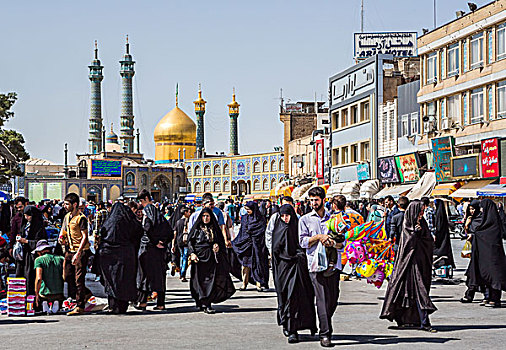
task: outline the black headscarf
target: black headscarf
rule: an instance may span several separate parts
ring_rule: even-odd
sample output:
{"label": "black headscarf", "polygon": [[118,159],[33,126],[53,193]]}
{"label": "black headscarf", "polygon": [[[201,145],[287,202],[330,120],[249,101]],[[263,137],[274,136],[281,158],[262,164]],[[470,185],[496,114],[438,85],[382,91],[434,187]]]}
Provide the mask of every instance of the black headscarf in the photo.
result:
{"label": "black headscarf", "polygon": [[134,244],[137,245],[139,240],[142,235],[142,226],[130,208],[121,203],[117,202],[113,206],[110,213],[104,223],[101,229],[101,242],[116,245]]}
{"label": "black headscarf", "polygon": [[504,208],[502,204],[503,203],[498,203],[497,206],[498,212],[501,222],[502,230],[503,228],[502,235],[503,239],[506,239],[506,213],[504,212]]}
{"label": "black headscarf", "polygon": [[[29,222],[30,226],[29,225],[28,233],[26,238],[29,240],[34,240],[47,239],[47,235],[45,235],[44,221],[42,216],[42,212],[33,205],[29,205],[24,208],[24,214],[29,216],[33,219]],[[44,231],[43,233],[40,231]]]}
{"label": "black headscarf", "polygon": [[244,224],[248,231],[250,235],[254,235],[261,234],[265,233],[266,225],[266,221],[264,217],[259,210],[258,204],[254,201],[250,201],[246,203],[246,209],[250,209],[253,213],[245,215],[241,221],[241,226]]}
{"label": "black headscarf", "polygon": [[[213,240],[220,245],[220,250],[222,243],[224,249],[224,239],[220,228],[218,222],[214,213],[210,208],[204,207],[200,212],[198,216],[189,233],[188,240],[190,240],[190,237],[194,236],[196,231],[200,229],[204,228],[208,230],[212,230],[213,234]],[[210,223],[205,224],[202,219],[202,215],[205,213],[209,214],[210,218]]]}
{"label": "black headscarf", "polygon": [[179,204],[176,208],[172,214],[169,219],[169,222],[172,228],[175,228],[178,221],[183,215],[182,210],[184,206],[183,204]]}
{"label": "black headscarf", "polygon": [[[300,249],[298,241],[298,218],[293,207],[289,204],[286,204],[280,207],[280,216],[277,220],[272,236],[272,247],[273,253],[280,257],[279,258],[288,260],[296,258],[296,255]],[[281,215],[285,215],[290,215],[290,221],[287,223],[281,219]]]}
{"label": "black headscarf", "polygon": [[164,242],[165,244],[172,239],[173,235],[173,231],[170,225],[159,210],[151,203],[144,208],[144,212],[146,217],[149,221],[145,221],[143,227],[150,241],[155,245],[160,241]]}

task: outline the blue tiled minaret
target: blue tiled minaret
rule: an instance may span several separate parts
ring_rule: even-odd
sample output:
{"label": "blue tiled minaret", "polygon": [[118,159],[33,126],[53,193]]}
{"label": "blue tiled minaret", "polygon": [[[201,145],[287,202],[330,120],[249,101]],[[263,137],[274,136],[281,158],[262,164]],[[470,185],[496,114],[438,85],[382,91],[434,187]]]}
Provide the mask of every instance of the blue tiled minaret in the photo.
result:
{"label": "blue tiled minaret", "polygon": [[101,98],[101,83],[103,79],[103,67],[98,57],[98,52],[97,41],[95,41],[95,50],[94,59],[89,67],[89,78],[91,82],[90,110],[89,127],[89,152],[92,154],[100,153],[102,150],[102,129]]}
{"label": "blue tiled minaret", "polygon": [[204,118],[206,101],[202,97],[202,93],[201,88],[199,83],[198,99],[194,101],[195,107],[195,111],[197,118],[197,125],[196,146],[197,158],[204,158],[204,147],[205,149],[204,140]]}
{"label": "blue tiled minaret", "polygon": [[120,69],[120,73],[122,80],[121,120],[121,144],[124,150],[128,153],[134,153],[134,126],[133,103],[132,79],[135,73],[134,68],[134,62],[129,52],[129,48],[128,35],[126,41],[126,52],[123,58],[120,62],[121,67]]}
{"label": "blue tiled minaret", "polygon": [[239,114],[239,108],[240,104],[236,101],[235,92],[234,88],[233,97],[233,101],[228,105],[229,109],[230,125],[230,150],[229,155],[239,155],[238,148],[238,128],[237,121]]}

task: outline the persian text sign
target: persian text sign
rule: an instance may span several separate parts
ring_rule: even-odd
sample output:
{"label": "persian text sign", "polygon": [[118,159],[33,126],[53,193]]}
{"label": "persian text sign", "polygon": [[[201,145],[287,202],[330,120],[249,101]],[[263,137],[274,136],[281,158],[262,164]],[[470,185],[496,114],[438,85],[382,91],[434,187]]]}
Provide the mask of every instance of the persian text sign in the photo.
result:
{"label": "persian text sign", "polygon": [[324,178],[324,141],[323,139],[320,139],[316,140],[316,174],[318,179],[320,179]]}
{"label": "persian text sign", "polygon": [[499,146],[497,138],[482,140],[481,144],[482,156],[481,162],[482,172],[482,176],[485,178],[496,177],[500,177],[499,156]]}
{"label": "persian text sign", "polygon": [[417,56],[417,32],[392,32],[388,33],[354,33],[355,59],[365,59],[380,54],[390,54],[396,57],[413,57]]}
{"label": "persian text sign", "polygon": [[394,157],[388,157],[384,158],[378,159],[378,171],[379,179],[384,183],[394,183],[400,181],[397,169],[395,162]]}
{"label": "persian text sign", "polygon": [[122,161],[108,160],[91,160],[91,177],[121,177],[122,173]]}
{"label": "persian text sign", "polygon": [[360,68],[332,82],[331,87],[331,103],[336,104],[342,102],[370,89],[374,88],[376,72],[376,62],[372,62],[364,67]]}
{"label": "persian text sign", "polygon": [[415,153],[404,155],[395,157],[396,162],[401,178],[401,182],[411,182],[418,181],[420,177],[419,172],[417,161]]}
{"label": "persian text sign", "polygon": [[454,154],[453,153],[453,137],[444,137],[440,138],[436,138],[432,140],[433,160],[436,178],[437,182],[449,180],[451,179],[451,158]]}

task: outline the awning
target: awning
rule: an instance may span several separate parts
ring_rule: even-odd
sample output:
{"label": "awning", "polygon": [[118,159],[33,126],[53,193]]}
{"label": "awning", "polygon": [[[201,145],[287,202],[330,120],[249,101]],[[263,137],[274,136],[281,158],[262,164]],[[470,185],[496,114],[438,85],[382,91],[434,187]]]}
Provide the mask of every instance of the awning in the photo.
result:
{"label": "awning", "polygon": [[5,201],[9,201],[10,199],[10,195],[2,191],[0,191],[0,200]]}
{"label": "awning", "polygon": [[259,194],[254,194],[253,197],[254,200],[258,200],[269,199],[269,194],[267,193],[263,193]]}
{"label": "awning", "polygon": [[328,190],[327,193],[327,198],[332,198],[333,196],[341,194],[343,188],[346,183],[342,182],[344,183],[339,183],[331,185]]}
{"label": "awning", "polygon": [[478,196],[477,191],[482,188],[492,183],[495,180],[491,179],[493,180],[472,180],[451,194],[450,197],[457,198],[477,198]]}
{"label": "awning", "polygon": [[353,181],[349,182],[346,182],[341,191],[341,195],[345,196],[347,200],[356,200],[360,198],[360,183],[357,181]]}
{"label": "awning", "polygon": [[406,184],[402,185],[395,185],[390,187],[386,187],[384,188],[373,196],[374,199],[378,199],[383,198],[390,195],[391,196],[395,199],[397,199],[411,190],[414,186],[414,184]]}
{"label": "awning", "polygon": [[463,183],[461,182],[455,182],[451,183],[446,183],[437,185],[434,189],[431,194],[432,197],[437,196],[448,196],[454,192],[461,187]]}
{"label": "awning", "polygon": [[308,183],[300,186],[294,189],[292,193],[292,196],[294,200],[299,200],[301,196],[309,190],[313,185],[312,183]]}
{"label": "awning", "polygon": [[506,197],[506,184],[489,184],[478,190],[477,193],[478,196],[489,197]]}
{"label": "awning", "polygon": [[415,185],[410,192],[406,195],[410,200],[419,199],[430,196],[430,195],[434,188],[436,184],[436,177],[434,172],[426,172]]}
{"label": "awning", "polygon": [[379,190],[379,180],[366,180],[360,187],[360,198],[367,199],[371,199]]}
{"label": "awning", "polygon": [[291,196],[293,188],[293,186],[289,185],[282,187],[276,191],[276,195],[281,196]]}
{"label": "awning", "polygon": [[309,191],[313,188],[318,187],[322,187],[326,193],[328,193],[329,187],[329,185],[323,185],[313,184],[300,198],[299,200],[303,201],[307,199],[309,194]]}

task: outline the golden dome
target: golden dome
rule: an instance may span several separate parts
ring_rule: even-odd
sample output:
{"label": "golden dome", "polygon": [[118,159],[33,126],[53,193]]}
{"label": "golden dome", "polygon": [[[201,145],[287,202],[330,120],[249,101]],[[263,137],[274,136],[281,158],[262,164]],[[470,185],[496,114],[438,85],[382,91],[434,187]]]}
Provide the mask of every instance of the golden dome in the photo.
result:
{"label": "golden dome", "polygon": [[[183,158],[183,152],[186,159],[194,157],[196,142],[196,125],[193,120],[177,106],[166,114],[159,122],[155,128],[154,132],[155,150],[155,161],[174,160]],[[180,156],[177,152],[181,152]]]}

